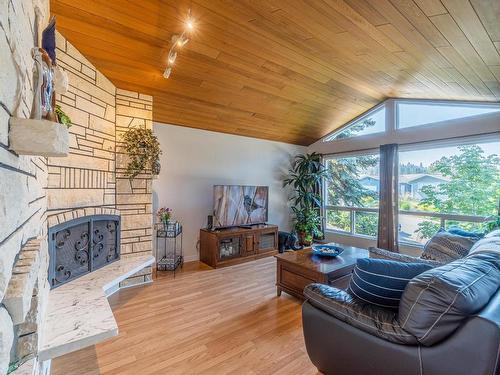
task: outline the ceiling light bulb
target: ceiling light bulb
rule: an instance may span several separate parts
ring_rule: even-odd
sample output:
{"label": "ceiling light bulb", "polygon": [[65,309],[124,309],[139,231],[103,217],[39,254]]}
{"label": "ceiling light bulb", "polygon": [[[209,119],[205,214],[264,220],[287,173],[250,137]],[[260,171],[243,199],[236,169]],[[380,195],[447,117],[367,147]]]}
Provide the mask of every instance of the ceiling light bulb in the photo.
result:
{"label": "ceiling light bulb", "polygon": [[164,78],[167,79],[169,78],[172,71],[171,67],[167,67],[164,72],[163,75]]}
{"label": "ceiling light bulb", "polygon": [[177,56],[177,52],[176,52],[173,50],[172,49],[169,53],[168,58],[168,63],[169,65],[173,65],[175,62]]}
{"label": "ceiling light bulb", "polygon": [[177,39],[176,43],[178,47],[183,47],[189,40],[190,39],[183,36],[182,36]]}
{"label": "ceiling light bulb", "polygon": [[191,19],[189,19],[186,23],[186,25],[188,29],[189,30],[193,30],[194,28],[194,21]]}

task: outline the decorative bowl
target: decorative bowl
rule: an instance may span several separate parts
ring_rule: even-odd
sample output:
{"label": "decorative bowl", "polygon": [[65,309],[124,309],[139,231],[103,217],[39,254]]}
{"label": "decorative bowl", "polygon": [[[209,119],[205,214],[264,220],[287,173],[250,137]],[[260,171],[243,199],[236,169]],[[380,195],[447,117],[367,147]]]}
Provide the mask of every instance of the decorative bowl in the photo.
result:
{"label": "decorative bowl", "polygon": [[344,250],[343,248],[338,246],[327,244],[315,244],[311,246],[313,254],[322,256],[335,257],[336,257],[341,254]]}

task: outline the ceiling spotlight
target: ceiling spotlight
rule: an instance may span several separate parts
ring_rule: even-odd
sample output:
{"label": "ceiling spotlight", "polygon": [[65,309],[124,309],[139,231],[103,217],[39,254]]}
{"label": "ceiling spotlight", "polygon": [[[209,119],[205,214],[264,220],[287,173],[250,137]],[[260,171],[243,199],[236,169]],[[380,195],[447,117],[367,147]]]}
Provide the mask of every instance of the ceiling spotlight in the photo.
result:
{"label": "ceiling spotlight", "polygon": [[177,50],[187,44],[190,39],[185,35],[194,29],[194,21],[191,15],[191,10],[189,10],[187,19],[185,23],[185,28],[181,35],[175,34],[171,37],[171,46],[168,55],[167,62],[167,66],[163,74],[163,78],[167,79],[171,76],[172,68],[176,60],[177,56]]}
{"label": "ceiling spotlight", "polygon": [[171,67],[167,67],[164,72],[163,75],[164,78],[167,79],[170,77],[172,71]]}
{"label": "ceiling spotlight", "polygon": [[182,47],[190,40],[183,34],[181,35],[174,35],[172,38],[172,42],[178,47]]}
{"label": "ceiling spotlight", "polygon": [[191,15],[191,9],[188,10],[188,15],[186,23],[186,26],[189,31],[191,31],[193,30],[195,25],[194,22],[194,21]]}
{"label": "ceiling spotlight", "polygon": [[177,56],[177,52],[173,50],[170,50],[168,57],[168,62],[169,66],[173,65],[175,62]]}

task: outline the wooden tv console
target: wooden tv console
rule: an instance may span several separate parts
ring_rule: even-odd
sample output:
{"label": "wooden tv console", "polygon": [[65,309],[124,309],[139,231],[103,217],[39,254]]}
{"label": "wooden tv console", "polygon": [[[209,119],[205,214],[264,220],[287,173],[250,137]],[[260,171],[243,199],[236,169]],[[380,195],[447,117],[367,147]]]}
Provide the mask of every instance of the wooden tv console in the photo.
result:
{"label": "wooden tv console", "polygon": [[236,227],[232,228],[212,230],[200,229],[200,260],[214,268],[235,264],[260,258],[278,253],[278,226],[265,224],[254,225],[249,228]]}

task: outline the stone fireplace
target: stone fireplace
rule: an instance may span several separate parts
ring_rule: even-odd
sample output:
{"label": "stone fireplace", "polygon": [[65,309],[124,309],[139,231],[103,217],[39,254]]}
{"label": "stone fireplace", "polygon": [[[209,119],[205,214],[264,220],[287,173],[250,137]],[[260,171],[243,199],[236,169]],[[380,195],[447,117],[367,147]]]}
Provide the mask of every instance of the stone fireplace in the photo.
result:
{"label": "stone fireplace", "polygon": [[[0,315],[0,374],[6,373],[8,368],[12,374],[44,373],[46,368],[41,362],[48,360],[46,322],[56,294],[60,294],[74,283],[82,283],[85,277],[106,279],[104,266],[116,267],[121,263],[132,265],[135,259],[152,255],[152,203],[151,174],[144,173],[131,180],[125,173],[128,159],[121,142],[123,134],[131,127],[152,128],[153,101],[151,96],[117,88],[59,33],[56,38],[58,65],[69,75],[69,91],[62,95],[57,93],[56,101],[73,122],[69,132],[69,156],[61,158],[19,155],[9,149],[9,117],[30,118],[33,82],[31,51],[48,21],[50,13],[48,0],[12,0],[7,2],[0,18],[0,53],[2,63],[0,69],[0,188]],[[119,286],[129,286],[151,281],[151,263],[141,266],[140,262],[124,277],[119,279]],[[104,312],[111,312],[104,298],[101,306]],[[70,322],[59,318],[57,326]],[[45,349],[46,356],[41,360],[41,353]]]}
{"label": "stone fireplace", "polygon": [[76,218],[49,228],[48,235],[49,245],[49,265],[48,276],[51,289],[98,269],[120,258],[120,216],[100,214]]}

